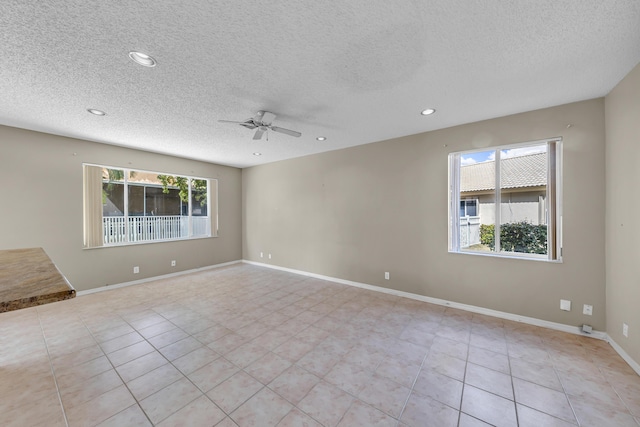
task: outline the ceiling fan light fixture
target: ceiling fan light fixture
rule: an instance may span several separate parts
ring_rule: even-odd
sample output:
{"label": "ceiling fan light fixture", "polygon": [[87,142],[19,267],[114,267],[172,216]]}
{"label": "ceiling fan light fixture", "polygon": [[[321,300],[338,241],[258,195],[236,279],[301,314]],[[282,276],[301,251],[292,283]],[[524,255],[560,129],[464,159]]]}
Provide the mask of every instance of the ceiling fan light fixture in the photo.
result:
{"label": "ceiling fan light fixture", "polygon": [[129,54],[129,58],[138,64],[147,67],[154,67],[157,65],[157,61],[152,57],[144,53],[135,51],[131,51]]}
{"label": "ceiling fan light fixture", "polygon": [[89,109],[85,110],[91,114],[98,116],[105,116],[106,114],[104,111],[96,109],[91,108],[87,108]]}
{"label": "ceiling fan light fixture", "polygon": [[327,138],[323,136],[320,136],[316,137],[316,140],[321,141],[325,141],[326,139]]}
{"label": "ceiling fan light fixture", "polygon": [[429,109],[423,109],[425,110],[421,111],[421,115],[426,116],[434,114],[436,111],[436,110],[432,108],[427,108]]}

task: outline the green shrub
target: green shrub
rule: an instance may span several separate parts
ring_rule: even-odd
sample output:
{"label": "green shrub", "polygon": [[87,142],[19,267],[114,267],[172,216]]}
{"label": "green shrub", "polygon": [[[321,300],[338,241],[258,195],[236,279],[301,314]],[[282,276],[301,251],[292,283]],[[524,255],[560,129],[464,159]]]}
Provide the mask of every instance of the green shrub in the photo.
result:
{"label": "green shrub", "polygon": [[[501,250],[506,251],[524,253],[543,254],[547,253],[547,225],[535,225],[523,220],[519,222],[502,224],[500,228],[500,236]],[[495,250],[495,226],[493,225],[480,225],[480,237],[481,243],[488,246],[491,250]]]}

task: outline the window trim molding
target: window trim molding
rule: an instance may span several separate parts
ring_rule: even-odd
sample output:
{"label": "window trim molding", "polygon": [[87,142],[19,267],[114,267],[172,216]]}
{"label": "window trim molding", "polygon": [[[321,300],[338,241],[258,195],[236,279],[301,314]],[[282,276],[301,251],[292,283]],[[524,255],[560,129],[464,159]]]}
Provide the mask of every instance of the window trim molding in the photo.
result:
{"label": "window trim molding", "polygon": [[[487,147],[476,149],[453,152],[449,153],[448,194],[449,198],[448,209],[448,224],[449,232],[448,253],[466,254],[493,257],[562,263],[562,250],[563,246],[562,235],[562,191],[563,137],[553,137],[552,138]],[[495,179],[494,190],[496,213],[501,205],[500,176],[500,151],[523,147],[546,144],[548,148],[546,198],[547,212],[546,216],[547,232],[547,255],[498,251],[486,252],[467,250],[460,247],[460,226],[459,204],[462,199],[460,195],[460,177],[461,159],[462,155],[490,151],[495,151]],[[496,247],[500,249],[500,221],[494,219]]]}
{"label": "window trim molding", "polygon": [[[209,220],[209,235],[192,235],[192,211],[191,207],[192,191],[191,185],[189,185],[189,204],[188,212],[189,236],[177,238],[109,243],[102,242],[102,245],[96,246],[87,246],[86,241],[86,221],[83,214],[83,248],[88,250],[137,245],[153,244],[157,243],[178,242],[214,238],[218,237],[219,225],[219,186],[218,179],[214,178],[177,173],[170,173],[127,167],[115,166],[86,162],[82,162],[83,176],[87,167],[93,167],[122,170],[124,174],[122,182],[126,190],[129,183],[129,172],[131,171],[154,174],[178,176],[186,178],[190,183],[192,179],[207,180],[207,200],[209,204],[209,212],[206,216]],[[130,216],[128,206],[128,191],[124,191],[123,197],[123,201],[125,208],[123,218],[127,221]],[[83,190],[83,206],[86,206],[85,196],[87,196]]]}

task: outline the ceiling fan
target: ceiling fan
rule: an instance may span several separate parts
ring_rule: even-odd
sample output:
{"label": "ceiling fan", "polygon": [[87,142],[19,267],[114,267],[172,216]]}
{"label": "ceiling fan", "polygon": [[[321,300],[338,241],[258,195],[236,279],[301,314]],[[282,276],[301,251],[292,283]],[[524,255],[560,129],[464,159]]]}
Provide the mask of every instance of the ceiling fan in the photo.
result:
{"label": "ceiling fan", "polygon": [[[276,114],[262,110],[257,112],[256,116],[241,122],[238,121],[218,120],[222,123],[231,123],[238,124],[249,129],[257,129],[252,140],[260,140],[265,132],[272,131],[289,135],[295,137],[300,137],[302,133],[272,125],[273,120],[276,118]],[[267,134],[267,141],[268,139],[268,132]]]}

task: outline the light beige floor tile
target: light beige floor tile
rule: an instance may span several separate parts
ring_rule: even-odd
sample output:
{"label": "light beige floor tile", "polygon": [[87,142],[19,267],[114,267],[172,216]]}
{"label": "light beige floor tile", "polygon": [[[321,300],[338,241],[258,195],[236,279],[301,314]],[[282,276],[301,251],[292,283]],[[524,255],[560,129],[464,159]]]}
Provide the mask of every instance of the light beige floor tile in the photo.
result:
{"label": "light beige floor tile", "polygon": [[175,367],[168,363],[163,365],[134,379],[127,383],[128,388],[138,401],[142,400],[178,380],[183,378],[183,376]]}
{"label": "light beige floor tile", "polygon": [[[465,413],[460,413],[460,418],[459,422],[458,427],[490,427],[491,425],[484,422]],[[541,427],[541,425],[536,425],[537,427]],[[548,426],[551,427],[553,426]]]}
{"label": "light beige floor tile", "polygon": [[296,362],[296,364],[318,376],[322,377],[328,373],[342,358],[339,354],[325,352],[316,348],[308,353],[306,355]]}
{"label": "light beige floor tile", "polygon": [[221,357],[193,372],[187,375],[190,380],[201,390],[206,393],[225,380],[237,372],[240,369],[224,358]]}
{"label": "light beige floor tile", "polygon": [[198,398],[181,409],[158,424],[159,427],[208,427],[217,424],[226,417],[225,413],[213,403],[205,396]]}
{"label": "light beige floor tile", "polygon": [[515,358],[511,358],[510,361],[512,376],[559,391],[563,391],[564,390],[555,369],[549,365],[540,365],[521,359]]}
{"label": "light beige floor tile", "polygon": [[148,338],[149,343],[153,345],[156,349],[160,349],[164,347],[174,343],[188,337],[187,333],[178,328],[176,328],[160,334],[150,338]]}
{"label": "light beige floor tile", "polygon": [[353,395],[357,395],[369,383],[370,379],[373,375],[371,371],[367,370],[360,366],[352,364],[342,360],[335,365],[327,374],[324,378],[324,380]]}
{"label": "light beige floor tile", "polygon": [[82,404],[69,408],[65,411],[70,426],[94,425],[106,420],[116,414],[136,403],[133,397],[124,385],[122,385]]}
{"label": "light beige floor tile", "polygon": [[110,417],[96,426],[100,427],[149,427],[153,426],[137,403]]}
{"label": "light beige floor tile", "polygon": [[149,418],[154,424],[158,423],[179,410],[202,395],[202,392],[187,379],[184,378],[173,383],[139,402],[140,406]]}
{"label": "light beige floor tile", "polygon": [[56,380],[59,388],[68,388],[76,384],[81,383],[88,379],[113,368],[113,367],[105,355],[81,364],[74,367],[70,366],[56,369]]}
{"label": "light beige floor tile", "polygon": [[275,426],[293,409],[292,405],[268,388],[264,388],[253,396],[230,415],[233,420],[237,423],[239,427],[245,427],[262,426],[266,427]]}
{"label": "light beige floor tile", "polygon": [[115,367],[122,365],[138,358],[145,355],[155,351],[154,347],[145,341],[141,341],[127,347],[117,350],[107,355],[108,358]]}
{"label": "light beige floor tile", "polygon": [[240,346],[234,350],[226,354],[225,353],[225,358],[240,368],[245,368],[255,361],[267,354],[268,350],[265,348],[252,341]]}
{"label": "light beige floor tile", "polygon": [[336,426],[351,405],[353,400],[352,396],[327,382],[321,381],[312,388],[309,392],[297,405],[298,408],[325,426],[332,427]]}
{"label": "light beige floor tile", "polygon": [[517,426],[515,406],[514,402],[483,390],[468,385],[464,385],[461,411],[481,420],[498,427],[505,426],[505,427]]}
{"label": "light beige floor tile", "polygon": [[186,338],[164,347],[158,351],[169,360],[172,361],[191,352],[192,351],[197,349],[203,347],[202,343],[192,337],[188,337]]}
{"label": "light beige floor tile", "polygon": [[273,352],[278,355],[288,360],[293,363],[297,362],[299,360],[312,350],[314,349],[317,344],[308,342],[303,340],[299,338],[293,337],[279,346],[274,349]]}
{"label": "light beige floor tile", "polygon": [[100,345],[105,354],[108,354],[121,349],[140,342],[145,339],[137,332],[132,332],[102,343]]}
{"label": "light beige floor tile", "polygon": [[535,409],[572,423],[576,423],[575,417],[565,394],[539,385],[515,378],[513,380],[516,401],[521,404]]}
{"label": "light beige floor tile", "polygon": [[445,404],[455,409],[459,410],[461,404],[463,383],[452,378],[443,375],[429,369],[423,369],[418,376],[414,386],[413,392]]}
{"label": "light beige floor tile", "polygon": [[571,427],[576,425],[536,410],[520,404],[516,404],[517,408],[519,427],[538,427],[542,426],[549,427]]}
{"label": "light beige floor tile", "polygon": [[457,426],[460,412],[428,397],[421,396],[412,392],[400,419],[404,425],[411,427],[453,427]]}
{"label": "light beige floor tile", "polygon": [[394,417],[399,417],[406,401],[410,393],[410,389],[388,379],[374,374],[368,381],[365,386],[358,395],[359,399],[376,408]]}
{"label": "light beige floor tile", "polygon": [[319,423],[301,411],[294,407],[277,425],[277,427],[323,427]]}
{"label": "light beige floor tile", "polygon": [[290,402],[296,404],[305,397],[310,390],[320,381],[320,378],[298,366],[294,365],[285,371],[268,385],[270,388]]}
{"label": "light beige floor tile", "polygon": [[509,359],[506,355],[471,345],[469,348],[468,361],[506,374],[511,374],[510,370]]}
{"label": "light beige floor tile", "polygon": [[455,379],[461,381],[464,379],[466,367],[466,362],[462,360],[450,356],[443,353],[434,353],[428,355],[424,361],[423,367],[431,369],[437,372]]}
{"label": "light beige floor tile", "polygon": [[154,351],[154,352],[147,354],[122,365],[115,368],[121,377],[126,382],[128,382],[167,363],[167,360],[158,352]]}
{"label": "light beige floor tile", "polygon": [[484,390],[493,393],[510,400],[514,400],[512,381],[511,376],[482,366],[469,363],[468,362],[465,379],[465,383]]}
{"label": "light beige floor tile", "polygon": [[245,368],[245,371],[265,385],[269,383],[292,365],[289,361],[271,352],[269,352]]}
{"label": "light beige floor tile", "polygon": [[122,381],[114,369],[110,369],[85,381],[66,388],[60,388],[60,392],[63,404],[66,409],[72,408],[95,398],[106,392],[123,385]]}
{"label": "light beige floor tile", "polygon": [[589,400],[574,396],[568,396],[580,426],[589,427],[636,427],[634,418],[626,409],[620,410],[615,409],[607,404],[599,404],[597,401]]}
{"label": "light beige floor tile", "polygon": [[338,427],[360,426],[381,427],[395,427],[397,424],[397,420],[382,412],[358,400],[355,400],[347,411],[338,425]]}
{"label": "light beige floor tile", "polygon": [[215,387],[207,393],[208,397],[227,414],[231,413],[255,394],[263,388],[262,384],[247,374],[243,371],[240,371],[235,374]]}
{"label": "light beige floor tile", "polygon": [[14,409],[2,412],[3,422],[3,426],[20,427],[28,426],[47,427],[64,427],[66,424],[63,411],[60,405],[57,393],[53,392],[43,397]]}
{"label": "light beige floor tile", "polygon": [[389,356],[381,361],[375,372],[376,374],[390,379],[406,387],[411,387],[414,383],[420,370],[421,363],[414,363],[401,360],[391,356]]}
{"label": "light beige floor tile", "polygon": [[207,347],[201,347],[172,361],[173,365],[181,371],[185,375],[189,374],[215,360],[220,357],[220,355]]}
{"label": "light beige floor tile", "polygon": [[159,335],[166,332],[176,329],[176,325],[166,320],[148,327],[144,328],[138,330],[138,333],[144,337],[145,339],[149,339]]}

